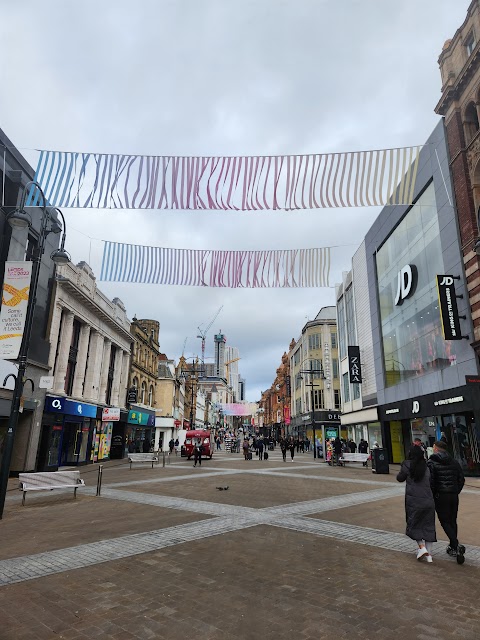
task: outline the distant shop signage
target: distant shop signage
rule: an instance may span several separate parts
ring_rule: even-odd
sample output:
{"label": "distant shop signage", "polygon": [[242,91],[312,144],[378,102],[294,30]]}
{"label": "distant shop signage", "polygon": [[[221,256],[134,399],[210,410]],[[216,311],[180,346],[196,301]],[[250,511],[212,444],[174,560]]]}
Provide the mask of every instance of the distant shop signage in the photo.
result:
{"label": "distant shop signage", "polygon": [[401,305],[403,301],[412,295],[415,291],[418,279],[417,268],[413,265],[407,265],[402,268],[397,277],[397,291],[395,299],[395,305]]}
{"label": "distant shop signage", "polygon": [[466,382],[466,384],[471,385],[479,385],[480,383],[480,376],[476,375],[467,375],[465,376]]}
{"label": "distant shop signage", "polygon": [[349,380],[351,384],[358,383],[362,383],[362,372],[360,360],[360,353],[359,346],[348,346],[348,358],[349,376]]}
{"label": "distant shop signage", "polygon": [[136,410],[131,410],[128,414],[128,424],[135,424],[149,426],[155,426],[155,414],[149,414],[145,412]]}
{"label": "distant shop signage", "polygon": [[385,411],[386,414],[395,414],[400,412],[400,409],[398,408],[393,408]]}
{"label": "distant shop signage", "polygon": [[120,408],[116,408],[108,407],[103,409],[102,414],[102,421],[120,421]]}
{"label": "distant shop signage", "polygon": [[97,414],[97,406],[77,402],[61,397],[53,397],[47,395],[45,399],[45,407],[44,411],[47,413],[60,413],[69,415],[73,415],[92,418],[95,418]]}
{"label": "distant shop signage", "polygon": [[437,275],[437,288],[439,303],[442,325],[444,340],[461,340],[462,338],[454,283],[454,277],[447,275]]}
{"label": "distant shop signage", "polygon": [[455,396],[457,397],[453,397],[439,400],[434,402],[434,406],[437,406],[446,405],[458,403],[464,401],[464,397],[462,396]]}
{"label": "distant shop signage", "polygon": [[128,390],[127,397],[127,403],[129,404],[133,404],[137,402],[138,392],[137,388],[136,387],[132,387]]}

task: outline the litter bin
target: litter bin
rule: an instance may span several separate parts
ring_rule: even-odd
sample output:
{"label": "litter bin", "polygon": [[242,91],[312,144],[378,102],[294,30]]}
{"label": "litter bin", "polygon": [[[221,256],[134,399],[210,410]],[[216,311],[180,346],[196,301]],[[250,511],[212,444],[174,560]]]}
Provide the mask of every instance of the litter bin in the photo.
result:
{"label": "litter bin", "polygon": [[372,456],[372,473],[381,474],[389,474],[389,465],[387,453],[386,449],[382,448],[375,448],[371,450]]}

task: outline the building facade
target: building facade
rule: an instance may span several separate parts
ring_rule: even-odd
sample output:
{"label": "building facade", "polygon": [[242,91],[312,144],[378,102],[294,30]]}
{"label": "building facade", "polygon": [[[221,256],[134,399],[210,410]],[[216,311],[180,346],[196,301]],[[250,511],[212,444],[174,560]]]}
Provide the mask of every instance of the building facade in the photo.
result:
{"label": "building facade", "polygon": [[[33,381],[34,390],[28,382],[24,388],[24,397],[23,410],[19,416],[10,468],[10,472],[33,471],[37,468],[38,449],[45,396],[45,389],[40,387],[40,378],[49,374],[49,360],[48,311],[51,301],[55,271],[55,266],[50,257],[52,252],[58,248],[60,235],[51,232],[46,239],[45,251],[41,261],[34,313],[34,319],[29,347],[26,376]],[[0,128],[0,208],[3,214],[0,218],[0,272],[2,279],[2,289],[6,261],[18,261],[31,260],[38,246],[41,225],[42,211],[39,207],[26,208],[32,220],[31,229],[11,228],[5,217],[19,205],[26,184],[33,179],[34,171]],[[14,384],[14,380],[11,376],[0,389],[0,465],[2,460],[3,445],[10,413]],[[16,375],[17,369],[13,361],[0,360],[0,384],[10,374]]]}
{"label": "building facade", "polygon": [[276,377],[270,388],[262,393],[259,405],[258,417],[254,424],[258,425],[259,433],[265,437],[273,437],[277,440],[290,434],[290,425],[291,421],[290,412],[291,401],[290,372],[290,360],[286,351],[282,357],[282,361],[276,372]]}
{"label": "building facade", "polygon": [[467,290],[470,302],[473,330],[471,341],[478,357],[480,357],[480,261],[479,224],[480,202],[480,0],[474,0],[470,5],[464,22],[451,39],[446,42],[438,60],[442,79],[441,97],[434,111],[444,117],[450,159],[449,163],[452,177],[458,218],[462,255],[467,281]]}
{"label": "building facade", "polygon": [[340,418],[341,400],[336,310],[334,306],[321,308],[315,319],[306,323],[298,340],[293,344],[289,353],[291,385],[291,434],[300,437],[308,436],[311,440],[315,436],[322,442],[327,438],[334,437],[340,433]]}
{"label": "building facade", "polygon": [[123,442],[127,418],[126,401],[131,345],[130,325],[123,303],[117,298],[111,301],[97,288],[95,277],[91,269],[84,261],[76,265],[70,264],[58,267],[50,311],[49,324],[50,355],[48,363],[50,376],[54,378],[45,400],[38,460],[38,468],[51,471],[61,466],[85,464],[89,462],[109,458],[112,439],[120,435]]}
{"label": "building facade", "polygon": [[131,326],[131,335],[133,339],[131,365],[129,379],[129,407],[127,437],[127,446],[138,452],[147,452],[154,448],[156,431],[156,399],[160,356],[159,335],[160,325],[158,321],[149,319],[138,319],[134,317]]}
{"label": "building facade", "polygon": [[[375,370],[373,351],[372,328],[369,300],[365,293],[368,289],[367,262],[365,242],[362,243],[353,257],[351,271],[343,274],[342,284],[336,287],[337,305],[337,322],[341,388],[341,435],[358,443],[363,437],[372,446],[376,442],[382,445],[381,427],[378,416]],[[358,347],[360,359],[361,383],[351,383],[348,354],[348,347]]]}
{"label": "building facade", "polygon": [[[459,224],[456,215],[449,173],[449,158],[443,121],[437,125],[421,152],[412,206],[385,207],[366,235],[365,244],[375,372],[375,383],[383,442],[391,461],[397,463],[403,460],[414,437],[420,437],[428,447],[441,436],[445,439],[452,454],[462,465],[466,473],[475,474],[480,472],[479,440],[480,408],[480,394],[478,388],[467,383],[469,375],[478,380],[478,359],[472,346],[473,330],[468,297],[468,276],[465,272]],[[450,298],[446,306],[439,296],[439,285],[446,279],[451,281]],[[446,339],[444,331],[449,330],[452,317],[459,325],[454,339]]]}

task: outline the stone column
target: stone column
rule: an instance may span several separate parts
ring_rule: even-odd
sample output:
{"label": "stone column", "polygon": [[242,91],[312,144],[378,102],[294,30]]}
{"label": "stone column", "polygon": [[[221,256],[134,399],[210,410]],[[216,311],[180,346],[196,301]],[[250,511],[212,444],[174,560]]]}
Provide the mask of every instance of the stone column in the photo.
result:
{"label": "stone column", "polygon": [[90,333],[90,325],[83,324],[80,330],[77,358],[72,394],[74,397],[79,398],[83,397],[84,391],[83,384],[85,379]]}
{"label": "stone column", "polygon": [[123,353],[121,349],[117,347],[115,355],[114,370],[114,375],[112,387],[111,404],[114,406],[119,406],[120,384],[122,372],[123,357]]}
{"label": "stone column", "polygon": [[93,402],[98,402],[99,394],[100,375],[102,360],[104,340],[103,336],[95,330],[91,331],[90,347],[88,357],[87,367],[84,386],[84,399]]}
{"label": "stone column", "polygon": [[106,389],[107,389],[108,373],[112,345],[111,340],[105,338],[103,354],[102,360],[102,364],[100,382],[99,402],[105,403]]}
{"label": "stone column", "polygon": [[62,307],[59,305],[55,305],[53,310],[51,323],[49,337],[50,345],[49,358],[48,365],[49,363],[50,372],[52,375],[54,370],[56,353],[59,340],[60,325],[61,321],[62,313]]}
{"label": "stone column", "polygon": [[62,325],[60,335],[60,344],[55,368],[53,393],[65,393],[65,380],[68,364],[69,351],[71,345],[73,328],[74,314],[70,311],[64,311]]}

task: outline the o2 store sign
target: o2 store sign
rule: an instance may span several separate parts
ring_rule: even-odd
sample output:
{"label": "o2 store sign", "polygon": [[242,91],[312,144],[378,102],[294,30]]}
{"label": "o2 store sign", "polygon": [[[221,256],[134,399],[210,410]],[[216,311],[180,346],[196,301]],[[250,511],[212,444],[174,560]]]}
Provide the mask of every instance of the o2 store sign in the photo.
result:
{"label": "o2 store sign", "polygon": [[95,418],[97,413],[97,406],[77,402],[63,398],[46,396],[45,403],[45,412],[54,413],[59,413],[91,418]]}

